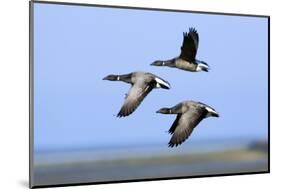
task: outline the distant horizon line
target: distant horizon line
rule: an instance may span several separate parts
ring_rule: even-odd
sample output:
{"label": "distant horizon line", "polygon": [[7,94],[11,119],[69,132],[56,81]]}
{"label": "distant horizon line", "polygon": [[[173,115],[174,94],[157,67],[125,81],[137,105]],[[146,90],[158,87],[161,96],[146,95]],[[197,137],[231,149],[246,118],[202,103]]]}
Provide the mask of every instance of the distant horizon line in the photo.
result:
{"label": "distant horizon line", "polygon": [[[149,148],[154,147],[159,145],[163,145],[163,142],[157,141],[158,142],[148,143],[139,143],[123,144],[125,143],[117,144],[109,144],[101,146],[102,145],[93,146],[95,145],[82,145],[73,147],[67,146],[68,147],[43,148],[36,150],[34,147],[34,153],[56,152],[62,151],[64,152],[71,151],[78,151],[76,150],[82,151],[88,149],[97,149],[95,150],[106,148],[117,148],[130,147],[134,147],[138,148],[147,146],[147,148]],[[196,144],[210,142],[212,143],[222,141],[227,142],[231,142],[236,144],[243,143],[247,143],[251,144],[253,142],[267,142],[268,144],[268,138],[266,137],[253,137],[249,138],[243,137],[231,137],[229,138],[224,138],[216,139],[218,138],[204,139],[194,139],[192,142]]]}

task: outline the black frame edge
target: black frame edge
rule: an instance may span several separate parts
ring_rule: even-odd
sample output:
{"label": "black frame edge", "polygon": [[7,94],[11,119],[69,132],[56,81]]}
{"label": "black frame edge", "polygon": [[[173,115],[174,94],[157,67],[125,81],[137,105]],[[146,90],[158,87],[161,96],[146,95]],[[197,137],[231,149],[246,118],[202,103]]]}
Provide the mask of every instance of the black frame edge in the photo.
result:
{"label": "black frame edge", "polygon": [[246,14],[240,13],[242,14],[236,13],[217,12],[199,11],[190,10],[176,9],[172,9],[158,8],[140,7],[125,6],[117,5],[105,5],[99,4],[81,3],[64,2],[48,1],[35,0],[33,1],[34,3],[49,4],[65,5],[74,6],[81,6],[92,7],[111,8],[127,9],[138,10],[145,10],[156,11],[175,12],[189,13],[206,14],[216,15],[233,16],[238,16],[253,17],[257,17],[266,18],[271,17],[268,15],[260,15],[250,14]]}
{"label": "black frame edge", "polygon": [[33,25],[34,15],[34,7],[33,3],[35,3],[31,0],[30,2],[29,0],[29,188],[33,188],[34,187],[33,170],[33,149],[34,144],[33,135],[34,131],[33,128],[33,102],[34,98],[33,93],[33,73],[34,75],[33,68],[33,55],[34,50],[33,45],[34,29]]}
{"label": "black frame edge", "polygon": [[137,179],[127,180],[109,181],[95,182],[79,183],[63,184],[45,185],[36,185],[31,188],[43,188],[58,187],[62,187],[81,186],[93,185],[108,184],[129,183],[137,182],[141,182],[160,181],[171,180],[182,179],[201,178],[221,177],[230,176],[252,175],[265,174],[271,173],[268,171],[263,171],[259,172],[231,173],[222,174],[204,175],[187,176],[173,177],[154,178],[144,179]]}
{"label": "black frame edge", "polygon": [[270,174],[270,153],[271,149],[270,146],[271,148],[270,141],[270,122],[271,124],[270,117],[270,87],[271,89],[270,84],[270,55],[271,57],[270,52],[270,17],[268,17],[268,171]]}

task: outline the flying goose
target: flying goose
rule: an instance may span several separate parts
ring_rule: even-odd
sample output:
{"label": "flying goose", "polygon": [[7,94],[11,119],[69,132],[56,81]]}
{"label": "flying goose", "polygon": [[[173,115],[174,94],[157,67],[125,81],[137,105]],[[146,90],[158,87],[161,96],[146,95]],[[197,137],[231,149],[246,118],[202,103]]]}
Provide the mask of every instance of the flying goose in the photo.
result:
{"label": "flying goose", "polygon": [[121,75],[109,75],[102,79],[104,80],[115,81],[122,81],[131,84],[132,86],[125,98],[125,101],[117,116],[118,117],[124,117],[129,115],[135,111],[135,110],[140,104],[143,100],[152,90],[152,89],[157,88],[170,89],[170,84],[166,81],[159,77],[151,73],[145,72],[132,72],[132,73]]}
{"label": "flying goose", "polygon": [[203,61],[198,60],[195,58],[196,56],[197,51],[199,42],[199,36],[195,28],[189,28],[189,33],[185,32],[183,34],[184,39],[181,48],[181,52],[179,56],[175,58],[168,60],[159,60],[155,61],[150,65],[157,66],[166,66],[174,68],[178,68],[184,70],[194,72],[203,71],[208,72],[209,68],[208,64]]}
{"label": "flying goose", "polygon": [[169,142],[169,147],[172,147],[177,146],[184,142],[190,135],[195,127],[205,118],[212,116],[213,117],[219,117],[219,114],[211,107],[207,105],[200,102],[190,101],[184,101],[171,108],[161,108],[161,109],[157,111],[157,113],[168,114],[177,114],[177,116],[170,129],[169,128],[169,133],[173,135],[172,136]]}

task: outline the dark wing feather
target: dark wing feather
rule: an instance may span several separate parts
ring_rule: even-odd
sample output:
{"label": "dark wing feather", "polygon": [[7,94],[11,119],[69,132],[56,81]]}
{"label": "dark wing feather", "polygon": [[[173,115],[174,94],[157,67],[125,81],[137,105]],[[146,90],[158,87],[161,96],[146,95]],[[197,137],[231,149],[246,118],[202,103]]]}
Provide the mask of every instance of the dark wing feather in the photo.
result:
{"label": "dark wing feather", "polygon": [[169,147],[177,146],[184,142],[191,134],[193,130],[205,116],[207,112],[204,108],[199,108],[191,107],[188,111],[181,115],[181,117],[179,118],[177,126],[173,126],[175,127],[175,129],[170,141],[169,142]]}
{"label": "dark wing feather", "polygon": [[135,111],[135,110],[140,104],[147,95],[151,92],[155,85],[154,81],[153,81],[149,83],[145,83],[142,81],[138,81],[140,82],[136,82],[131,88],[126,98],[124,103],[117,116],[118,117],[124,117],[129,115],[133,112]]}
{"label": "dark wing feather", "polygon": [[188,35],[185,31],[183,35],[184,37],[183,43],[181,47],[181,53],[179,57],[187,61],[188,61],[192,62],[196,60],[195,59],[198,47],[199,41],[199,36],[195,28],[191,28],[190,27]]}
{"label": "dark wing feather", "polygon": [[182,114],[177,114],[176,120],[175,120],[169,130],[169,133],[172,134],[173,134],[175,130],[178,125],[178,121],[179,121]]}

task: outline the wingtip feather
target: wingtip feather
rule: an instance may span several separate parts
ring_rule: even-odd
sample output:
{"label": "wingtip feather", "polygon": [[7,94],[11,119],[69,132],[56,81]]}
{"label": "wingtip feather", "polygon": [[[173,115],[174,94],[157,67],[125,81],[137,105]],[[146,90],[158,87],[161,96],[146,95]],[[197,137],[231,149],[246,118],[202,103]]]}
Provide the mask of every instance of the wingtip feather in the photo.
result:
{"label": "wingtip feather", "polygon": [[168,147],[173,148],[174,146],[174,144],[170,142],[168,143]]}
{"label": "wingtip feather", "polygon": [[194,27],[190,27],[189,30],[189,32],[193,32],[197,33],[197,31]]}

